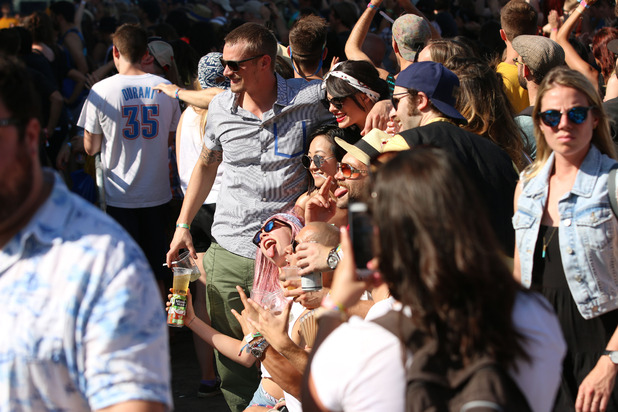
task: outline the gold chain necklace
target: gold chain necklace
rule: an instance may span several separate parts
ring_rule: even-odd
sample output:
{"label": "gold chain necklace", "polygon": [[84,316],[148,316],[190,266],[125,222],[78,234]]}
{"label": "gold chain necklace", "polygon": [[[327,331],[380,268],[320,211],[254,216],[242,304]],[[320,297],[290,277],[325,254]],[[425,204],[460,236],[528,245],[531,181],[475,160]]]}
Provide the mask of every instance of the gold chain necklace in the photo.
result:
{"label": "gold chain necklace", "polygon": [[547,242],[545,236],[543,236],[543,241],[542,258],[543,260],[546,256],[546,251],[547,247],[551,241],[558,228],[559,227],[553,227],[553,230],[548,239]]}

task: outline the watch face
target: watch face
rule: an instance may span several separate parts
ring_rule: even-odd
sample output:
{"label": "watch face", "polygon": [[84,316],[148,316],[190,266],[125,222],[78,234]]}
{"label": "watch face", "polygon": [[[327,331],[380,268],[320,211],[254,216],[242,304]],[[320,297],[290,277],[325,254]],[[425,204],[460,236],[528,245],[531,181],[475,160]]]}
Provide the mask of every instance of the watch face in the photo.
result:
{"label": "watch face", "polygon": [[329,254],[327,261],[328,266],[332,269],[334,269],[336,268],[339,261],[338,254],[337,256],[336,252],[331,251]]}
{"label": "watch face", "polygon": [[614,364],[618,364],[618,351],[611,351],[609,355],[610,359]]}

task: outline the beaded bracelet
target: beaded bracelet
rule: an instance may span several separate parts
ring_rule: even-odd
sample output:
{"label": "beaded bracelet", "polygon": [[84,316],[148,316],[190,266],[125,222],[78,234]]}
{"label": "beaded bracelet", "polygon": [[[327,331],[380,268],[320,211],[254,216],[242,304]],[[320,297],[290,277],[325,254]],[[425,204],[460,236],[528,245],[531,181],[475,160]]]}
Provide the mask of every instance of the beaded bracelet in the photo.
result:
{"label": "beaded bracelet", "polygon": [[177,88],[175,92],[175,98],[178,100],[180,100],[179,95],[179,91],[182,89],[178,88]]}
{"label": "beaded bracelet", "polygon": [[180,227],[183,228],[190,230],[190,225],[185,223],[178,223],[177,225],[176,223],[176,228]]}

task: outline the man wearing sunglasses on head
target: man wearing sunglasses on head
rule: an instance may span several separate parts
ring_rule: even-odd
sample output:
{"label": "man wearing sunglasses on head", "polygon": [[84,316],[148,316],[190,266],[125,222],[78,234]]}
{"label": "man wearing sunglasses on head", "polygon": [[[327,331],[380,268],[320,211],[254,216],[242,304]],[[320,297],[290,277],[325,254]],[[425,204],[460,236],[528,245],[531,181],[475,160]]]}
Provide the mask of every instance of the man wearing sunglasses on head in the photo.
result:
{"label": "man wearing sunglasses on head", "polygon": [[[240,313],[243,307],[235,285],[240,285],[249,294],[253,282],[255,251],[252,239],[264,221],[275,213],[291,210],[297,198],[307,187],[306,175],[299,158],[304,154],[306,138],[318,125],[332,120],[332,116],[320,103],[321,83],[297,79],[282,79],[274,70],[278,42],[269,30],[259,24],[246,23],[226,35],[221,62],[224,68],[223,74],[230,79],[230,90],[220,93],[210,102],[201,156],[192,173],[167,257],[168,265],[175,259],[180,248],[188,248],[195,257],[189,226],[212,186],[218,165],[222,163],[225,167],[211,233],[215,240],[207,251],[203,263],[208,276],[206,287],[208,311],[214,328],[223,333],[238,339],[243,339],[241,327],[231,313],[232,308]],[[217,369],[221,378],[221,388],[231,411],[241,411],[246,408],[259,382],[256,372],[229,362],[217,353]]]}
{"label": "man wearing sunglasses on head", "polygon": [[400,132],[384,145],[383,152],[405,150],[413,146],[426,145],[442,148],[452,153],[464,166],[485,202],[486,210],[504,253],[508,256],[513,256],[514,232],[511,222],[513,211],[512,199],[517,180],[517,175],[512,162],[506,153],[491,141],[461,128],[457,124],[466,122],[465,118],[455,109],[456,102],[454,92],[459,85],[459,81],[456,75],[439,63],[431,62],[417,62],[400,73],[396,81],[393,97],[393,110],[390,115],[398,125]]}

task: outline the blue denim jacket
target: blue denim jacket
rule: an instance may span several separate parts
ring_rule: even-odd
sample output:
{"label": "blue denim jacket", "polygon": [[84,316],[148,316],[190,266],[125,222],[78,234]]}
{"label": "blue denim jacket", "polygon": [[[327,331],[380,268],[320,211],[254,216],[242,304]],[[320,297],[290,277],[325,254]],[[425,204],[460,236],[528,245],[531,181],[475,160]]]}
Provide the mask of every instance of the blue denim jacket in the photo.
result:
{"label": "blue denim jacket", "polygon": [[[603,154],[592,144],[581,166],[572,189],[559,200],[558,207],[560,217],[559,228],[560,252],[568,285],[579,311],[585,319],[590,319],[617,308],[618,304],[618,222],[613,215],[608,198],[607,183],[608,172],[616,162]],[[532,279],[533,257],[543,213],[547,202],[549,177],[554,163],[553,152],[537,176],[527,181],[522,179],[523,187],[513,219],[519,253],[522,285],[530,287]]]}

